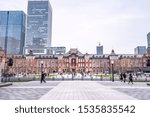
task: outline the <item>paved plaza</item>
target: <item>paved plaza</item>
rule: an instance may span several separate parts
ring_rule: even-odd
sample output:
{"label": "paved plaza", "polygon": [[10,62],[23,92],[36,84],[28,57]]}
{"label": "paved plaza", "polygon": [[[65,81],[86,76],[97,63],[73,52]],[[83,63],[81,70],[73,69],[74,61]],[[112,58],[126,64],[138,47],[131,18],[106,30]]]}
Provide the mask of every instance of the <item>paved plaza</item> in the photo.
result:
{"label": "paved plaza", "polygon": [[76,80],[72,81],[47,81],[47,83],[45,83],[41,84],[40,81],[22,82],[14,82],[13,85],[5,87],[0,87],[0,100],[149,100],[150,98],[150,87],[149,85],[148,87],[146,82],[135,82],[133,85],[126,82],[126,83],[118,81],[113,82],[109,81],[89,81]]}

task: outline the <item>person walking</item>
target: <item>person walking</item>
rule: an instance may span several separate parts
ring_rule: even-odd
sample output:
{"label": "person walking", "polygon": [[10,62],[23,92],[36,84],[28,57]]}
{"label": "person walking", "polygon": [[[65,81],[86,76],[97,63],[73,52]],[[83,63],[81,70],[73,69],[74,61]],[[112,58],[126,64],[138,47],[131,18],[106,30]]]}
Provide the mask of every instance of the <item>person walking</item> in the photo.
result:
{"label": "person walking", "polygon": [[81,72],[81,78],[83,81],[84,78],[84,74],[82,70]]}
{"label": "person walking", "polygon": [[121,72],[120,76],[120,80],[122,83],[123,79],[123,74]]}
{"label": "person walking", "polygon": [[46,75],[43,71],[41,74],[41,84],[42,82],[46,83],[45,78]]}
{"label": "person walking", "polygon": [[125,84],[126,81],[126,73],[123,74],[123,80]]}
{"label": "person walking", "polygon": [[133,85],[133,77],[131,73],[129,75],[129,80],[128,84],[131,82]]}

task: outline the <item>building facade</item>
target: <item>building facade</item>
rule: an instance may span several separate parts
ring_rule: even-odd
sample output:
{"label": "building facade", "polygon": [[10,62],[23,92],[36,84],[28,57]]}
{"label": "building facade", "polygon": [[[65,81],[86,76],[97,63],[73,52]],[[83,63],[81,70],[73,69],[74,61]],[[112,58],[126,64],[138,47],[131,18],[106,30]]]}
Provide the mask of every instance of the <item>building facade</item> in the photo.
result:
{"label": "building facade", "polygon": [[48,54],[54,55],[59,54],[65,54],[66,52],[66,47],[52,47],[48,48]]}
{"label": "building facade", "polygon": [[[66,52],[66,47],[52,47],[46,48],[48,47],[42,48],[38,48],[37,50],[36,46],[34,49],[34,47],[28,48],[30,47],[25,47],[24,50],[25,55],[28,55],[31,49],[33,53],[37,55],[39,55],[39,53],[41,53],[40,56],[41,54],[46,55],[50,55],[61,54],[65,54]],[[43,51],[44,48],[44,53]]]}
{"label": "building facade", "polygon": [[[5,53],[4,50],[0,47],[0,79],[1,77],[4,69],[5,59],[6,61],[5,57]],[[1,78],[0,81],[1,83]]]}
{"label": "building facade", "polygon": [[23,54],[23,50],[25,39],[25,28],[26,16],[24,12],[22,11],[0,11],[0,47],[2,47],[3,51],[4,49],[7,54]]}
{"label": "building facade", "polygon": [[79,72],[80,73],[82,72],[89,73],[89,72],[94,74],[99,73],[111,73],[111,61],[113,57],[114,61],[114,71],[115,73],[126,72],[136,72],[146,67],[146,61],[148,57],[147,55],[121,54],[115,54],[114,52],[110,54],[99,55],[91,54],[83,54],[79,51],[76,49],[70,49],[70,51],[64,54],[52,55],[31,55],[25,56],[13,55],[12,57],[14,61],[14,63],[12,67],[11,66],[10,71],[16,74],[23,74],[21,73],[32,74],[37,73],[37,74],[41,72],[41,70],[47,73],[52,73],[56,72],[63,73]]}
{"label": "building facade", "polygon": [[103,55],[103,47],[102,44],[101,46],[99,42],[99,46],[96,47],[96,51],[97,55]]}
{"label": "building facade", "polygon": [[29,47],[29,49],[26,48],[26,50],[30,51],[33,48],[37,50],[41,50],[39,52],[39,54],[45,54],[45,51],[48,51],[44,48],[51,47],[52,28],[52,8],[50,4],[49,0],[28,0],[28,5],[27,22],[27,29],[26,34],[27,32],[26,39],[25,47]]}
{"label": "building facade", "polygon": [[140,54],[146,54],[147,53],[146,46],[137,46],[134,50],[134,54],[137,54],[135,55]]}

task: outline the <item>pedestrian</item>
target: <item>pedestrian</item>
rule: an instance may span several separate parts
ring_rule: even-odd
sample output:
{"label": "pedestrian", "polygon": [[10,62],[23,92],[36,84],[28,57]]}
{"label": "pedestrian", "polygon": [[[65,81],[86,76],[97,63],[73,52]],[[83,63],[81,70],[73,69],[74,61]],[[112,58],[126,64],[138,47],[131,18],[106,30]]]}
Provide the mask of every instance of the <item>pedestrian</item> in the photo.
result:
{"label": "pedestrian", "polygon": [[93,79],[92,74],[90,74],[90,77],[92,81]]}
{"label": "pedestrian", "polygon": [[126,73],[124,73],[123,76],[124,84],[126,81]]}
{"label": "pedestrian", "polygon": [[45,78],[46,75],[43,71],[41,74],[41,84],[42,82],[46,83]]}
{"label": "pedestrian", "polygon": [[85,73],[81,72],[81,77],[83,81],[84,78],[84,74]]}
{"label": "pedestrian", "polygon": [[128,84],[131,82],[133,85],[133,77],[131,73],[129,75],[129,80]]}
{"label": "pedestrian", "polygon": [[122,83],[123,79],[123,74],[121,72],[120,76],[120,80]]}

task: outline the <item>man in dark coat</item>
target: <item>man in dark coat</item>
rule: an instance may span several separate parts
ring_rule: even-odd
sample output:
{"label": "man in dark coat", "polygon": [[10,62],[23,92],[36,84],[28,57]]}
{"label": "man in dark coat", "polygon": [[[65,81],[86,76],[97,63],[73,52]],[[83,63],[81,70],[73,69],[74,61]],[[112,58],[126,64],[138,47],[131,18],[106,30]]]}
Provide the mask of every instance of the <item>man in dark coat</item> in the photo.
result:
{"label": "man in dark coat", "polygon": [[124,84],[126,81],[126,73],[124,73],[123,76]]}
{"label": "man in dark coat", "polygon": [[128,84],[131,82],[133,85],[133,77],[131,73],[129,75],[129,80]]}
{"label": "man in dark coat", "polygon": [[122,83],[123,79],[123,74],[121,72],[120,76],[120,80]]}
{"label": "man in dark coat", "polygon": [[46,83],[45,78],[46,75],[43,71],[41,74],[41,84],[42,82]]}

